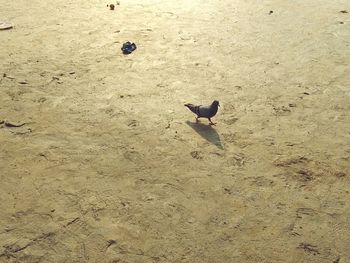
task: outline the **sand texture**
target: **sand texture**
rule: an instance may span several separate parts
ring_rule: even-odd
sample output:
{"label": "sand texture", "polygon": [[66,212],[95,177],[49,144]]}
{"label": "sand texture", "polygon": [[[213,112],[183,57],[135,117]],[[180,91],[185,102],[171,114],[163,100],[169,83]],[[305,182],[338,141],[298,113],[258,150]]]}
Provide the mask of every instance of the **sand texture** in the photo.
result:
{"label": "sand texture", "polygon": [[[112,12],[107,6],[110,2],[99,0],[14,1],[0,0],[0,20],[10,22],[14,28],[0,32],[0,262],[69,262],[128,263],[169,262],[208,263],[263,262],[350,263],[350,14],[350,0],[297,0],[293,1],[271,0],[214,0],[203,1],[139,0],[121,1]],[[221,106],[212,126],[204,118],[199,125],[184,103],[207,104],[219,99]],[[120,49],[125,40],[135,42],[138,48],[130,55],[123,55]]]}

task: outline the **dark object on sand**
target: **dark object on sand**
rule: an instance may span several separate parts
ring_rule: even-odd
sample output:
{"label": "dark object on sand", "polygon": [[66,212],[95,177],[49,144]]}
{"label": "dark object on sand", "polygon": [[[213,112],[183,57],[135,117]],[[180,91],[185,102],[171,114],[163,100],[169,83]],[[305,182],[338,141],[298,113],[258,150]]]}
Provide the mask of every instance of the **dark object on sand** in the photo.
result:
{"label": "dark object on sand", "polygon": [[114,4],[110,4],[109,6],[110,10],[114,10],[115,8]]}
{"label": "dark object on sand", "polygon": [[214,100],[211,105],[206,106],[189,104],[185,104],[184,106],[185,106],[191,110],[191,111],[197,115],[196,120],[197,123],[198,121],[198,119],[201,118],[207,118],[209,121],[211,126],[216,124],[211,121],[211,118],[215,116],[218,110],[219,105],[220,107],[219,101],[215,100]]}
{"label": "dark object on sand", "polygon": [[270,16],[273,12],[271,9],[269,12],[269,14]]}
{"label": "dark object on sand", "polygon": [[2,122],[4,123],[6,127],[10,128],[14,128],[21,127],[27,123],[16,124],[12,123],[11,123],[7,121]]}
{"label": "dark object on sand", "polygon": [[341,10],[340,13],[344,13],[344,14],[349,12],[346,10]]}
{"label": "dark object on sand", "polygon": [[128,41],[124,43],[121,49],[123,52],[123,54],[129,54],[133,52],[137,48],[135,43],[132,43]]}

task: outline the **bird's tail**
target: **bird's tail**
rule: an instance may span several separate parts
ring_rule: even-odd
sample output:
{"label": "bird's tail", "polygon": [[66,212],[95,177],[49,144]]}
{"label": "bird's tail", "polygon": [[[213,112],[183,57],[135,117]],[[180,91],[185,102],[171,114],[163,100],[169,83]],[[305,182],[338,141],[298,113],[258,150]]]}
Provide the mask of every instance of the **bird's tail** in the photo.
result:
{"label": "bird's tail", "polygon": [[189,104],[185,104],[183,105],[190,109],[193,113],[197,114],[198,112],[198,106],[196,106],[192,104],[188,103]]}
{"label": "bird's tail", "polygon": [[185,104],[183,105],[191,110],[194,109],[195,106],[192,104],[186,103],[188,104]]}

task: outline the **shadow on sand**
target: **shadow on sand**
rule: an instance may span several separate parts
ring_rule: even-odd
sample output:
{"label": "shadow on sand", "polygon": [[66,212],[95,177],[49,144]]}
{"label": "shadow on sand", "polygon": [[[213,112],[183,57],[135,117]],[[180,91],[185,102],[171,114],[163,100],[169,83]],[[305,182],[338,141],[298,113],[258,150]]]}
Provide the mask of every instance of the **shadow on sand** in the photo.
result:
{"label": "shadow on sand", "polygon": [[223,149],[222,143],[221,142],[220,137],[216,130],[210,125],[202,124],[203,123],[198,123],[187,121],[186,124],[192,128],[194,130],[202,137],[211,143],[215,145],[220,149]]}

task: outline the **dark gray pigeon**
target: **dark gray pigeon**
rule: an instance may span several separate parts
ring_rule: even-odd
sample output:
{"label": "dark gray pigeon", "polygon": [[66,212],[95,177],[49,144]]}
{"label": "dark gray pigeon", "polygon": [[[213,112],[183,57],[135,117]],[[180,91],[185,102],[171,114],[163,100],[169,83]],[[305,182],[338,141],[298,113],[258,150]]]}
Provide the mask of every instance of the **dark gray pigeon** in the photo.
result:
{"label": "dark gray pigeon", "polygon": [[216,124],[211,121],[211,118],[215,116],[218,110],[219,105],[219,101],[215,100],[214,100],[211,105],[207,106],[188,104],[190,103],[183,105],[185,106],[191,110],[191,111],[197,115],[196,120],[197,123],[198,121],[198,119],[201,118],[206,118],[210,121],[210,125],[214,125]]}

